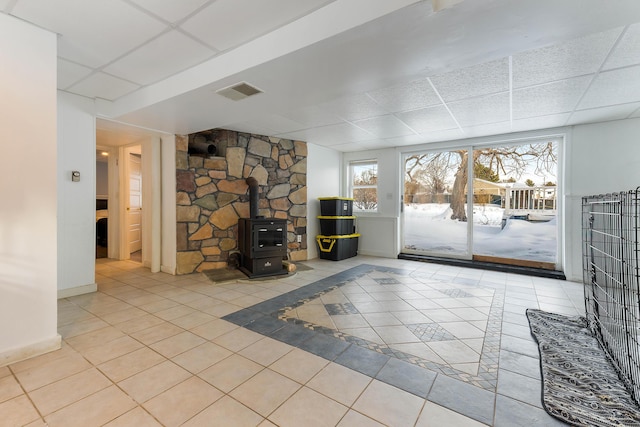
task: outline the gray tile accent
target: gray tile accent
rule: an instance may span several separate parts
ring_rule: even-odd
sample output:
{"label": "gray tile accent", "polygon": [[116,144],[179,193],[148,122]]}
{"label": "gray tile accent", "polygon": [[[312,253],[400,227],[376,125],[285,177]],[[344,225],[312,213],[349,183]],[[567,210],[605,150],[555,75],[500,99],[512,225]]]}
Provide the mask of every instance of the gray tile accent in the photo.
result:
{"label": "gray tile accent", "polygon": [[454,340],[457,338],[437,323],[422,323],[420,324],[410,324],[405,326],[422,341],[425,342],[441,341]]}
{"label": "gray tile accent", "polygon": [[376,376],[377,379],[418,396],[426,398],[433,384],[437,375],[436,373],[413,364],[396,358],[389,358],[389,360]]}
{"label": "gray tile accent", "polygon": [[483,423],[491,425],[493,421],[495,394],[461,381],[439,374],[434,383],[431,390],[427,396],[428,400],[467,416]]}
{"label": "gray tile accent", "polygon": [[501,370],[505,369],[514,372],[539,380],[541,379],[541,371],[539,359],[506,350],[501,350],[500,355],[499,366]]}
{"label": "gray tile accent", "polygon": [[495,418],[494,427],[501,427],[525,426],[538,427],[543,427],[566,426],[566,424],[546,413],[544,410],[510,398],[502,395],[497,395],[496,402]]}
{"label": "gray tile accent", "polygon": [[328,314],[332,316],[335,315],[358,314],[360,313],[353,304],[349,303],[332,303],[328,304],[323,304]]}
{"label": "gray tile accent", "polygon": [[354,343],[334,360],[334,362],[374,378],[382,368],[389,361],[390,356],[381,354],[359,346]]}
{"label": "gray tile accent", "polygon": [[374,278],[375,281],[380,284],[385,285],[399,284],[402,283],[397,280],[398,279],[391,278]]}
{"label": "gray tile accent", "polygon": [[497,393],[523,402],[542,409],[542,385],[541,381],[500,368],[499,372]]}
{"label": "gray tile accent", "polygon": [[[329,360],[336,361],[373,377],[377,375],[384,381],[420,396],[426,392],[420,385],[409,382],[402,387],[398,380],[393,380],[392,368],[397,367],[397,362],[392,362],[387,369],[377,365],[382,361],[387,362],[394,359],[414,366],[425,373],[421,377],[430,378],[436,374],[442,374],[477,388],[495,392],[497,385],[498,366],[500,355],[500,339],[505,290],[504,286],[484,286],[486,282],[479,282],[473,286],[482,289],[493,289],[493,295],[479,367],[477,375],[472,375],[449,366],[437,363],[376,343],[335,330],[295,318],[289,318],[285,315],[286,311],[300,306],[372,272],[389,273],[400,276],[420,275],[421,273],[400,269],[364,264],[355,267],[317,281],[290,292],[228,315],[223,319],[310,352]],[[475,297],[461,289],[451,289],[450,295],[445,291],[448,296],[456,298]],[[396,286],[396,278],[373,278]],[[358,361],[358,358],[374,363],[368,367]],[[452,276],[443,276],[441,280],[447,280],[451,284]],[[434,336],[439,336],[440,331],[436,330]],[[416,326],[416,330],[425,332]]]}

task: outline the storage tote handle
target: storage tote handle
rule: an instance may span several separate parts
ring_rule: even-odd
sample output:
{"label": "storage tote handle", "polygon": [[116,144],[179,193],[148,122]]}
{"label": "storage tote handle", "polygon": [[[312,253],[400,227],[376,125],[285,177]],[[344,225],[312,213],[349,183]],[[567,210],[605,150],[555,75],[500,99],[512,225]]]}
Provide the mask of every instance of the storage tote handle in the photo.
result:
{"label": "storage tote handle", "polygon": [[[333,239],[317,237],[317,240],[319,248],[322,252],[331,252],[332,249],[337,239]],[[322,243],[324,240],[325,244],[326,242],[330,242],[329,248],[325,249]]]}

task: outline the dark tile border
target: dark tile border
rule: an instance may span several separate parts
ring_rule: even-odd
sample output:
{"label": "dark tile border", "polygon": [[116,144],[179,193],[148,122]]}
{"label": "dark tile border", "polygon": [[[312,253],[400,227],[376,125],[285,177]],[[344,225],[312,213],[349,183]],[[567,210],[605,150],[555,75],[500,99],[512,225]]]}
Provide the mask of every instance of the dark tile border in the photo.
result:
{"label": "dark tile border", "polygon": [[[293,318],[288,318],[284,315],[286,311],[300,306],[346,284],[374,271],[403,275],[410,275],[411,271],[395,268],[363,264],[317,281],[295,290],[223,317],[225,320],[332,361],[424,398],[427,394],[438,373],[444,374],[452,380],[477,387],[495,393],[497,386],[497,377],[500,352],[500,339],[505,288],[489,288],[495,292],[490,310],[483,349],[481,354],[478,375],[473,375],[393,349],[389,347],[346,334],[342,332]],[[482,283],[477,283],[469,286],[478,286],[482,287]]]}

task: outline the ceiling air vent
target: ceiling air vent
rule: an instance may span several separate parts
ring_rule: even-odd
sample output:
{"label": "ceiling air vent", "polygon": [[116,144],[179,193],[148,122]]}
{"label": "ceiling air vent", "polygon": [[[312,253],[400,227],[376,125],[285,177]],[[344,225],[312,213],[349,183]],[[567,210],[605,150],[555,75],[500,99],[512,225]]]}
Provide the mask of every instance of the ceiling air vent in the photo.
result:
{"label": "ceiling air vent", "polygon": [[245,82],[242,82],[226,88],[221,89],[215,92],[229,99],[236,101],[241,100],[246,98],[263,92],[261,90]]}

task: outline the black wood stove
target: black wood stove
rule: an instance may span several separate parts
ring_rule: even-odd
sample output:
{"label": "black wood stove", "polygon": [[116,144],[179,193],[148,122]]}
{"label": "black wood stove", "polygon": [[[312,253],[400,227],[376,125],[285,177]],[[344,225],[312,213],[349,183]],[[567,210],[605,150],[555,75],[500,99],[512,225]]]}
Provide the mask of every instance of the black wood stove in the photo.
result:
{"label": "black wood stove", "polygon": [[250,196],[250,218],[240,218],[238,225],[238,244],[241,255],[240,269],[250,277],[258,277],[278,275],[287,273],[282,264],[282,260],[287,257],[287,221],[283,219],[258,217],[258,182],[253,178],[249,178],[245,181],[249,184]]}

